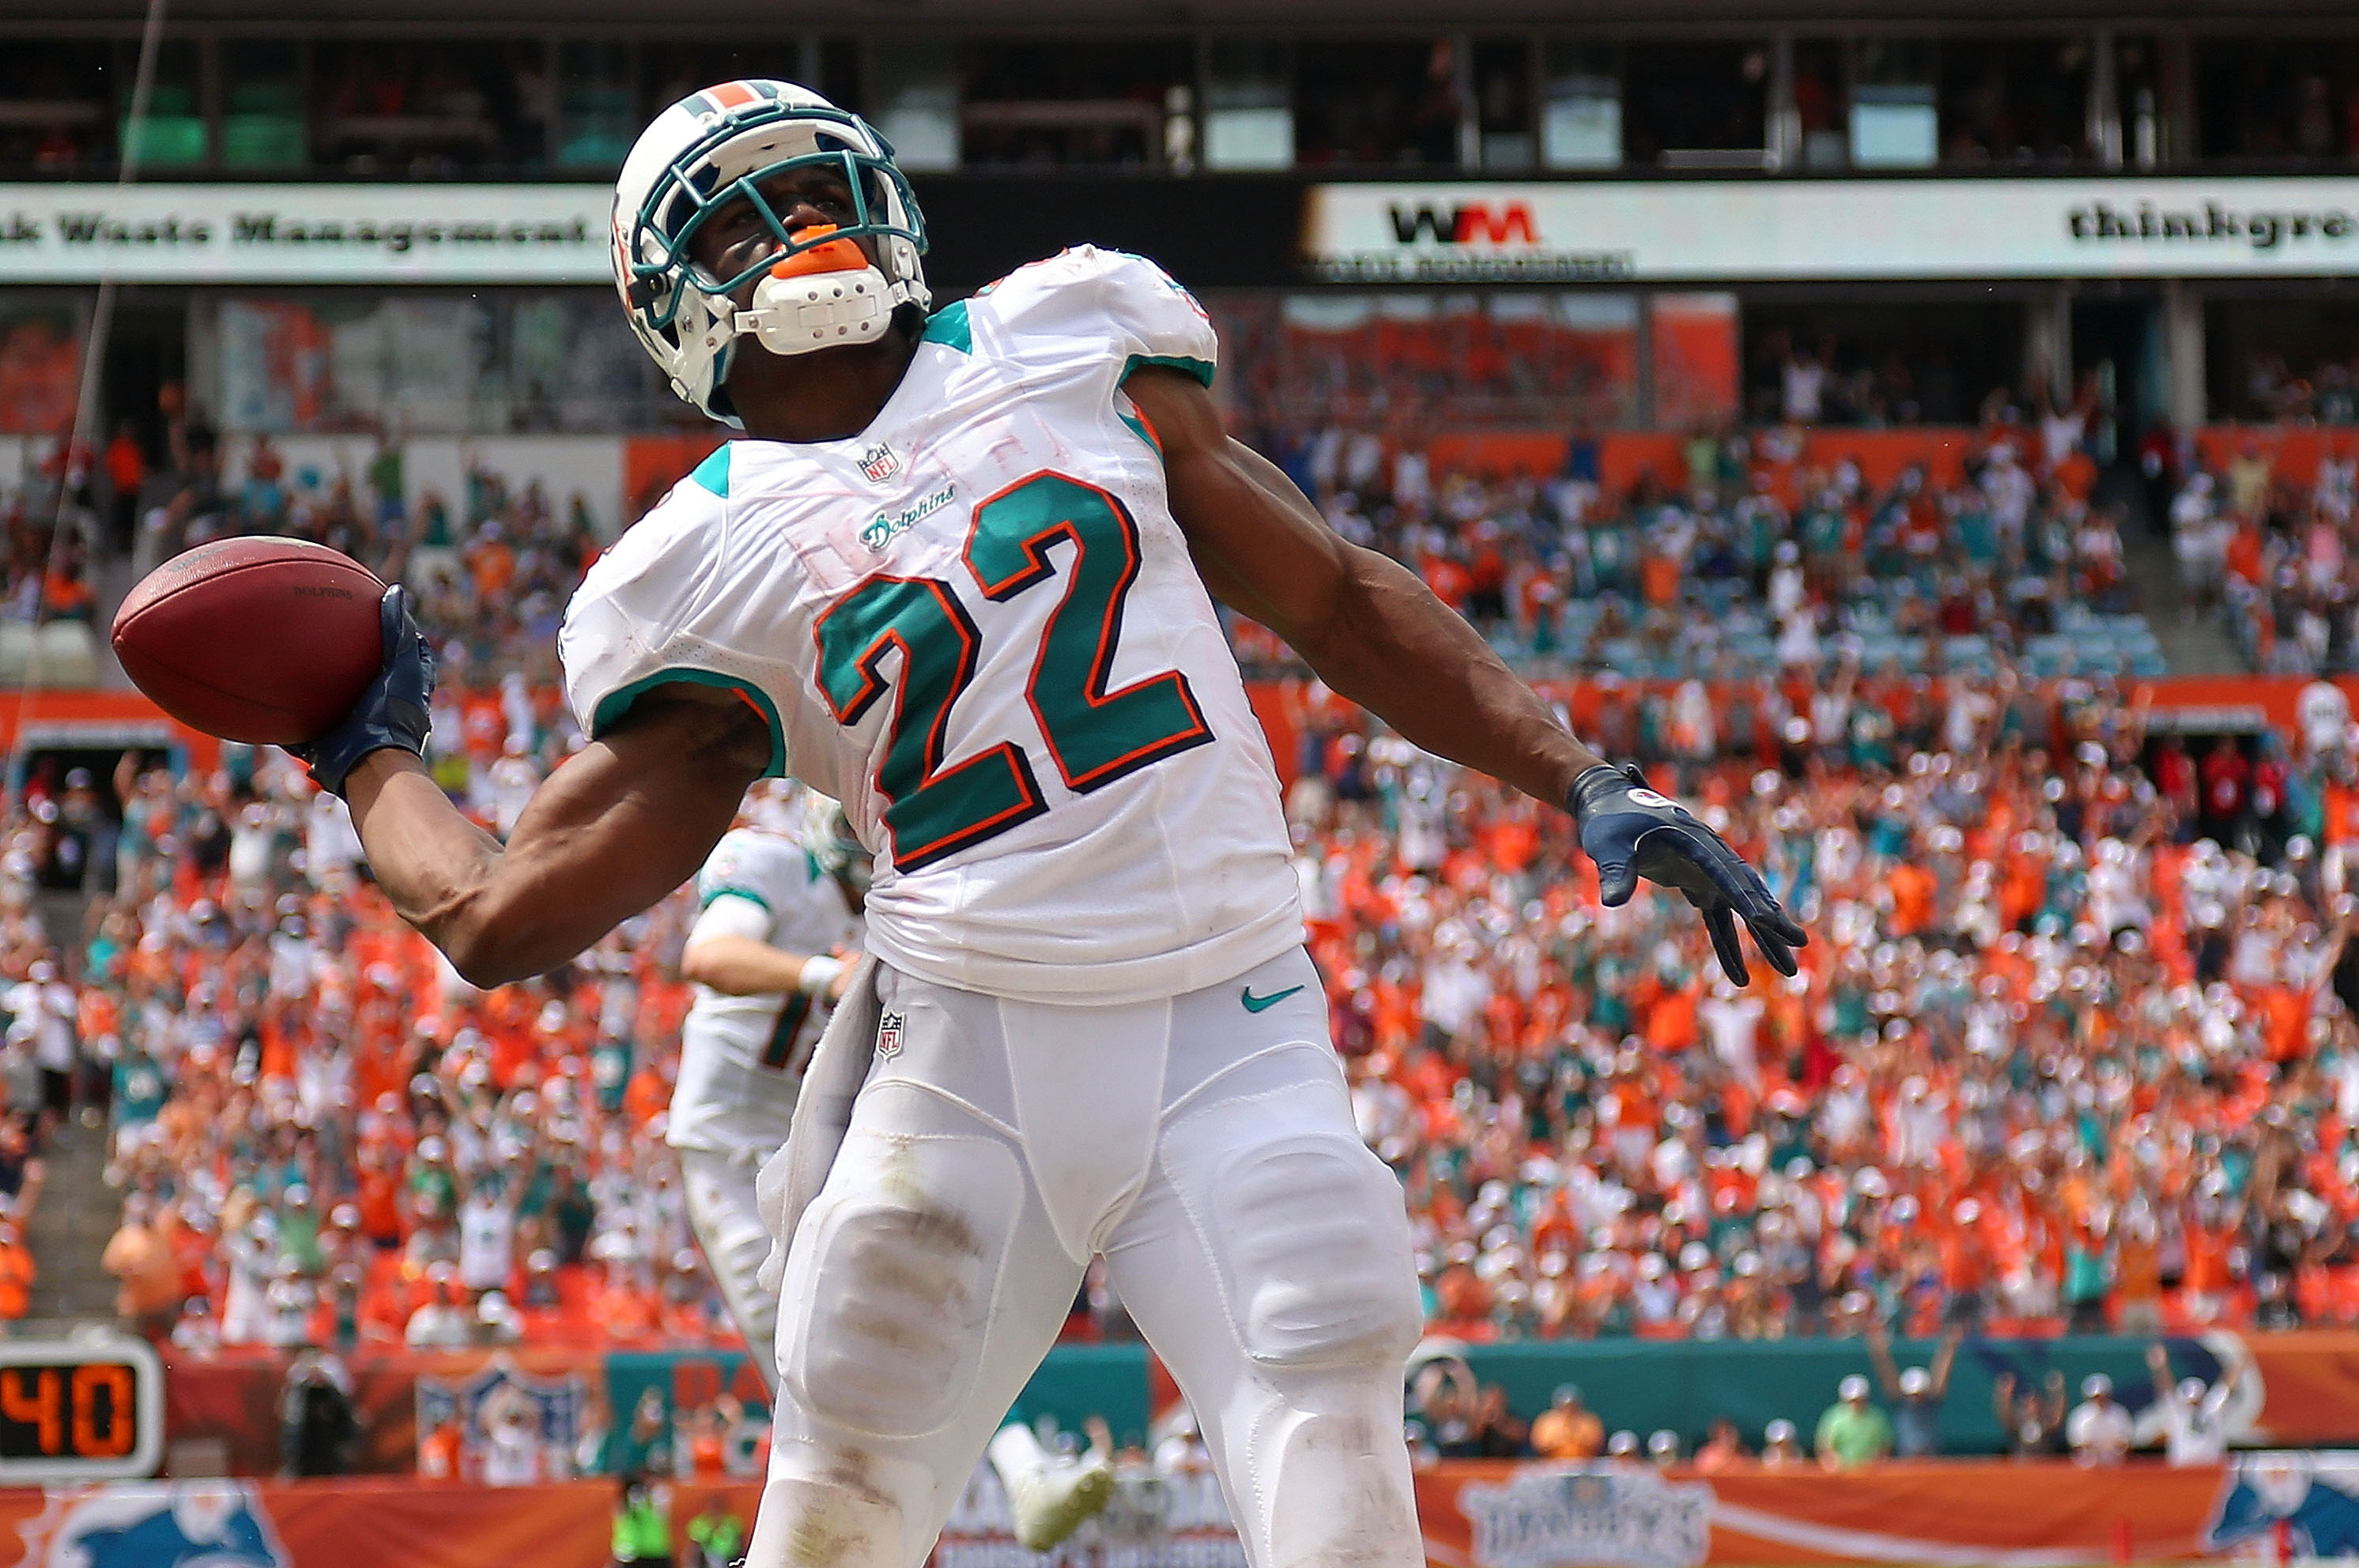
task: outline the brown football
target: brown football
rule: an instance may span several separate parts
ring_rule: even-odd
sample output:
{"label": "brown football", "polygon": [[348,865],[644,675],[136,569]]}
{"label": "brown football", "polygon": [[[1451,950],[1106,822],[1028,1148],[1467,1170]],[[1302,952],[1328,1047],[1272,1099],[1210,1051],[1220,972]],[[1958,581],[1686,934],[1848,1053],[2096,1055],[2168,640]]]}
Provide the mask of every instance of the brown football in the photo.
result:
{"label": "brown football", "polygon": [[209,543],[168,561],[143,579],[125,600],[113,622],[112,645],[132,682],[170,716],[199,730],[227,740],[288,746],[315,739],[343,717],[375,676],[383,660],[378,601],[386,586],[359,563],[331,548],[289,537],[245,536]]}

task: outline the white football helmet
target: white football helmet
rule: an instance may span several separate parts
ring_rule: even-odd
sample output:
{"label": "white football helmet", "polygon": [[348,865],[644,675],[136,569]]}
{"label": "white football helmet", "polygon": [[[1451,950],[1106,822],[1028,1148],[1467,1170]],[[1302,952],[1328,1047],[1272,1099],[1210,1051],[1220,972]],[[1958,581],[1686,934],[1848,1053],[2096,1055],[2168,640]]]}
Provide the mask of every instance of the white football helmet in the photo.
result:
{"label": "white football helmet", "polygon": [[807,791],[803,798],[804,819],[794,834],[821,872],[831,875],[845,875],[863,894],[870,884],[874,858],[853,833],[843,807],[835,800],[814,791]]}
{"label": "white football helmet", "polygon": [[[795,353],[870,341],[884,332],[902,306],[923,311],[931,299],[919,262],[927,246],[922,215],[886,139],[865,122],[804,87],[773,80],[740,80],[704,89],[666,109],[638,137],[617,180],[613,214],[614,276],[634,330],[679,395],[714,418],[743,427],[723,389],[737,338],[752,332],[770,352]],[[837,165],[852,192],[851,222],[790,233],[756,188],[781,171],[815,164]],[[777,247],[731,278],[719,277],[689,258],[692,237],[716,212],[740,200],[749,200],[775,240]],[[749,309],[738,309],[732,293],[765,273]],[[877,261],[852,241],[873,236]]]}
{"label": "white football helmet", "polygon": [[804,802],[807,788],[796,780],[765,777],[748,787],[737,814],[736,824],[792,838],[799,833],[808,814]]}

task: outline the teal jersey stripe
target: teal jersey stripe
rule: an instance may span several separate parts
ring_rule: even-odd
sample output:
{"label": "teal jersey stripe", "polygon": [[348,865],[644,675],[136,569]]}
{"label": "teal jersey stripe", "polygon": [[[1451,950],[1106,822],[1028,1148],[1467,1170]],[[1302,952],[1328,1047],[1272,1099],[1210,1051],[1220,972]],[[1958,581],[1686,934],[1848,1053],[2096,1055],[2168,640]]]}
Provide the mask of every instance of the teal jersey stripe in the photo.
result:
{"label": "teal jersey stripe", "polygon": [[727,495],[734,443],[725,441],[699,464],[690,476],[692,481],[716,496],[725,499]]}
{"label": "teal jersey stripe", "polygon": [[962,353],[972,353],[972,332],[968,316],[968,301],[961,300],[946,306],[928,318],[920,341],[940,343]]}
{"label": "teal jersey stripe", "polygon": [[1188,356],[1177,356],[1133,354],[1126,359],[1118,380],[1125,380],[1142,366],[1154,366],[1180,370],[1196,378],[1208,388],[1212,385],[1215,376],[1215,367],[1212,362]]}
{"label": "teal jersey stripe", "polygon": [[1125,425],[1155,451],[1159,460],[1163,453],[1159,441],[1142,418],[1131,414],[1122,413],[1118,416]]}
{"label": "teal jersey stripe", "polygon": [[608,693],[597,705],[591,727],[592,740],[606,735],[623,719],[637,698],[648,690],[667,684],[697,684],[736,692],[749,699],[763,717],[770,734],[771,754],[764,777],[786,776],[786,751],[782,723],[774,703],[766,693],[747,683],[712,672],[682,667],[662,669]]}

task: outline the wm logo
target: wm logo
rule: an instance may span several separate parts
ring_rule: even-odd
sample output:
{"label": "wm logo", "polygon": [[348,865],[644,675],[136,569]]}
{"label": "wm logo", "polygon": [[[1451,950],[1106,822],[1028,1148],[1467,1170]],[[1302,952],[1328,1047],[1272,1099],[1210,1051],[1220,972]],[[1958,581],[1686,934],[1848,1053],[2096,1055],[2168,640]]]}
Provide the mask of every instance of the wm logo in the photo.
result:
{"label": "wm logo", "polygon": [[1483,203],[1469,203],[1440,211],[1426,203],[1411,207],[1393,202],[1388,209],[1391,224],[1398,243],[1414,244],[1423,236],[1446,245],[1484,243],[1496,245],[1517,242],[1537,246],[1540,243],[1528,203],[1510,202],[1497,208]]}

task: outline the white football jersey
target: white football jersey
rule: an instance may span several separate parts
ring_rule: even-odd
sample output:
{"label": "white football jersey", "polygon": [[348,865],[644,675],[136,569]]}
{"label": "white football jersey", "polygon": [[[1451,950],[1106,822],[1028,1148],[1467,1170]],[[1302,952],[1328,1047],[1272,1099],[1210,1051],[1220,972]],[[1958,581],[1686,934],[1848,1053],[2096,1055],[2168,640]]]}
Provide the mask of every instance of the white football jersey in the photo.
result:
{"label": "white football jersey", "polygon": [[1215,334],[1199,305],[1151,262],[1082,246],[1029,266],[931,318],[907,375],[869,428],[850,439],[804,444],[747,439],[726,444],[595,564],[570,607],[560,642],[570,699],[586,733],[604,733],[645,689],[695,681],[733,689],[761,712],[772,730],[772,767],[837,798],[876,861],[867,945],[896,968],[941,984],[1018,998],[1120,1002],[1179,994],[1241,974],[1302,940],[1301,917],[1274,767],[1215,613],[1169,511],[1158,446],[1120,386],[1143,363],[1212,376]]}
{"label": "white football jersey", "polygon": [[[699,984],[682,1030],[681,1060],[668,1114],[667,1141],[674,1146],[727,1153],[753,1148],[773,1149],[785,1141],[802,1072],[832,1006],[798,992],[733,996]],[[822,956],[861,943],[860,918],[836,879],[823,871],[807,849],[788,837],[756,828],[739,828],[723,837],[698,877],[700,909],[729,897],[759,906],[769,922],[761,941],[799,956]]]}

